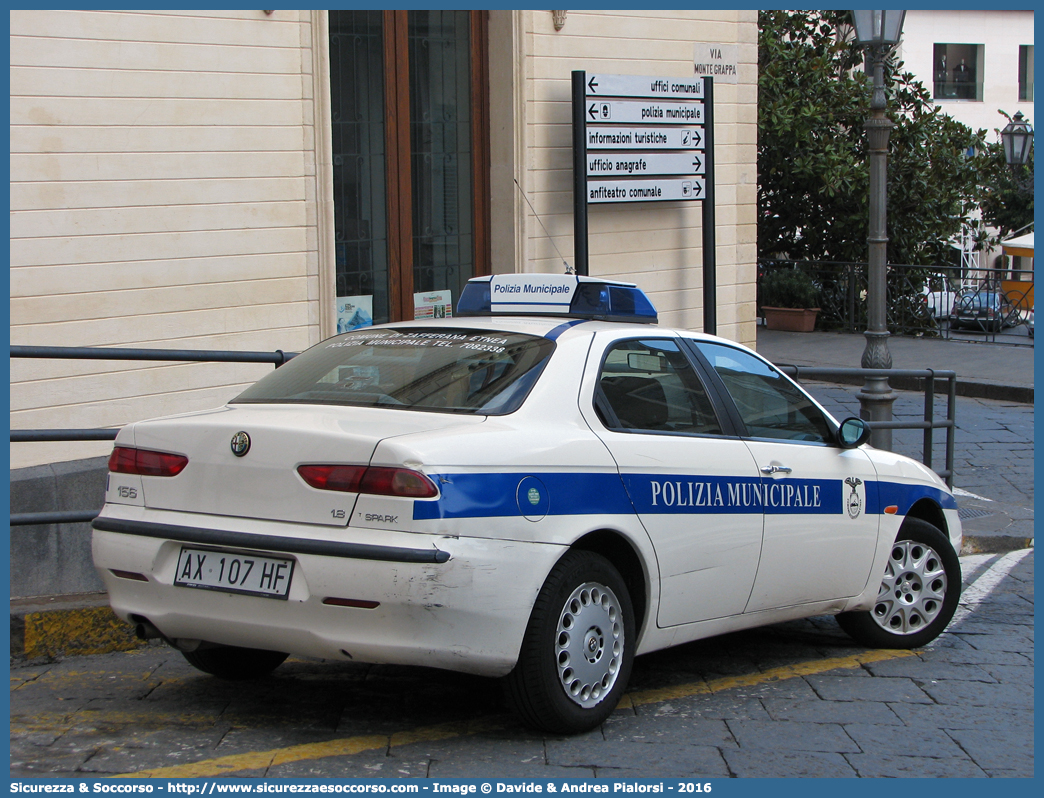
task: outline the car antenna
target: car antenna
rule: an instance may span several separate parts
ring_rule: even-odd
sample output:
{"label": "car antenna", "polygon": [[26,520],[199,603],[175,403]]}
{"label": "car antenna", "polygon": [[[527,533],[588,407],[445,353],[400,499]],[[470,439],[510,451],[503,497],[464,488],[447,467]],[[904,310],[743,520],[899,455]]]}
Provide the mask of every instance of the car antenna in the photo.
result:
{"label": "car antenna", "polygon": [[514,182],[520,193],[526,201],[538,222],[544,231],[559,257],[562,259],[566,274],[571,275],[575,274],[574,268],[570,266],[559,250],[553,239],[529,200],[522,189],[516,178],[514,178]]}

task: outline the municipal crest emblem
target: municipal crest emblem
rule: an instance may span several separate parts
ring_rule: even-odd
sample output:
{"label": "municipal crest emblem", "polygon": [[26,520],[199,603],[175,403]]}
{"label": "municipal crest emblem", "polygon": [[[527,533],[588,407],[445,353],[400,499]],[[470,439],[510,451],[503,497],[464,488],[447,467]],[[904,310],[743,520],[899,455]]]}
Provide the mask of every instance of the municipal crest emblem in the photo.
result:
{"label": "municipal crest emblem", "polygon": [[858,518],[862,511],[863,500],[858,487],[863,484],[863,480],[853,477],[845,478],[845,484],[851,488],[851,492],[846,500],[846,506],[848,514],[852,519]]}

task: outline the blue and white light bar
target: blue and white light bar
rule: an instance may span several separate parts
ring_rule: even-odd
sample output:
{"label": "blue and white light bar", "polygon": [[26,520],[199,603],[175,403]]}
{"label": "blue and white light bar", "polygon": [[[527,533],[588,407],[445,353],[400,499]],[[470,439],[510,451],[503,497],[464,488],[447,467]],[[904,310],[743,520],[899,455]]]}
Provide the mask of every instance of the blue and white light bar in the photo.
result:
{"label": "blue and white light bar", "polygon": [[647,297],[635,284],[574,275],[542,274],[506,274],[472,278],[466,285],[458,302],[457,316],[520,315],[551,315],[593,319],[649,323],[657,323],[657,312]]}

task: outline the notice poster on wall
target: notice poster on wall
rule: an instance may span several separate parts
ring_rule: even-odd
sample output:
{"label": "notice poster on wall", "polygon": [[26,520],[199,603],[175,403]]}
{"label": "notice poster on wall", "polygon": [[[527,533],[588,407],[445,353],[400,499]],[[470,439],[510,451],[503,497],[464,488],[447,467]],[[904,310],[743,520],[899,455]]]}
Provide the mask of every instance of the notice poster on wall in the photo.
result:
{"label": "notice poster on wall", "polygon": [[372,312],[372,296],[352,296],[350,297],[340,297],[336,298],[337,318],[337,334],[373,325]]}
{"label": "notice poster on wall", "polygon": [[417,320],[444,318],[452,318],[452,308],[451,289],[433,292],[415,293],[414,298],[415,309],[413,317]]}

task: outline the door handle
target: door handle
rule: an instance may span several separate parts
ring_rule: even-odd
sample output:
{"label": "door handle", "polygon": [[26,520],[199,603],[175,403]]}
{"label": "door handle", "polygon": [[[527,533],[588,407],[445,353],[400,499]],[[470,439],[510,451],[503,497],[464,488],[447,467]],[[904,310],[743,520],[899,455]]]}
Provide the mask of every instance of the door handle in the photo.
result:
{"label": "door handle", "polygon": [[772,474],[776,473],[789,474],[792,472],[792,468],[785,466],[770,465],[760,468],[761,472],[765,474]]}

